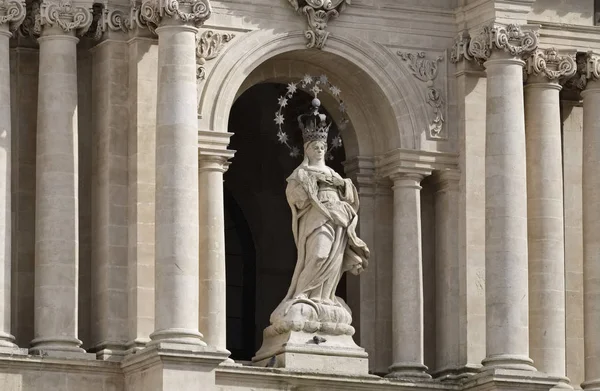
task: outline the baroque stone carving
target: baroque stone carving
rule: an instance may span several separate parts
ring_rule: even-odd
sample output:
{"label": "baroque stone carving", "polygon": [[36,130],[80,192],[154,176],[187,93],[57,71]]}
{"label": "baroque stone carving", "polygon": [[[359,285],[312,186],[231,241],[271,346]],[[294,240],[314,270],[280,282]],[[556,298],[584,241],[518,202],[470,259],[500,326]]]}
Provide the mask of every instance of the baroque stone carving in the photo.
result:
{"label": "baroque stone carving", "polygon": [[96,3],[93,7],[93,20],[88,35],[96,40],[100,40],[104,34],[109,31],[116,31],[127,32],[129,29],[129,17],[126,11],[122,9],[112,8],[108,9],[103,4]]}
{"label": "baroque stone carving", "polygon": [[309,29],[304,32],[307,39],[307,47],[321,49],[325,46],[329,33],[326,29],[328,22],[332,19],[337,18],[346,7],[351,4],[351,0],[288,0],[297,12],[306,16]]}
{"label": "baroque stone carving", "polygon": [[574,55],[559,55],[558,51],[554,48],[543,50],[537,48],[527,60],[527,73],[534,75],[542,75],[551,80],[557,80],[561,78],[567,78],[575,75],[577,68],[576,60]]}
{"label": "baroque stone carving", "polygon": [[156,29],[161,23],[163,18],[174,18],[183,23],[188,23],[197,27],[203,24],[210,16],[212,12],[209,0],[144,0],[141,5],[140,11],[140,17],[144,19],[138,24],[141,26],[152,23]]}
{"label": "baroque stone carving", "polygon": [[25,1],[17,0],[0,0],[0,25],[7,24],[10,32],[15,32],[21,24],[25,18],[26,14],[26,6]]}
{"label": "baroque stone carving", "polygon": [[467,52],[470,57],[473,57],[480,61],[486,61],[495,49],[502,50],[513,56],[525,56],[537,49],[538,43],[538,32],[531,30],[523,30],[520,25],[512,24],[506,26],[494,24],[494,25],[485,26],[479,34],[471,38]]}
{"label": "baroque stone carving", "polygon": [[595,80],[600,80],[600,56],[590,51],[586,53],[578,53],[576,57],[577,71],[573,77],[566,81],[565,88],[569,88],[583,90],[586,88],[588,81]]}
{"label": "baroque stone carving", "polygon": [[433,118],[429,126],[430,137],[435,138],[442,138],[442,134],[445,122],[444,113],[444,106],[445,102],[442,96],[440,89],[434,86],[434,82],[438,74],[438,64],[444,59],[441,55],[432,60],[426,58],[425,52],[410,53],[399,51],[396,53],[408,64],[408,68],[415,77],[426,84],[427,88],[426,95],[426,101],[431,108],[433,113]]}
{"label": "baroque stone carving", "polygon": [[197,65],[197,80],[204,80],[206,77],[206,70],[204,66],[207,60],[211,60],[217,57],[227,42],[230,42],[235,36],[234,34],[224,33],[217,33],[211,30],[207,30],[197,36],[197,45],[196,49]]}
{"label": "baroque stone carving", "polygon": [[79,35],[84,35],[88,30],[93,20],[91,10],[87,8],[74,6],[70,0],[61,0],[57,1],[43,0],[40,4],[39,8],[35,8],[34,11],[39,12],[39,25],[37,22],[37,15],[34,25],[36,26],[33,30],[34,34],[39,34],[41,31],[37,26],[58,26],[65,32],[75,31]]}
{"label": "baroque stone carving", "polygon": [[464,59],[469,61],[473,58],[468,54],[468,49],[470,42],[470,37],[467,32],[462,32],[457,35],[454,41],[454,43],[450,53],[450,63],[457,63]]}
{"label": "baroque stone carving", "polygon": [[287,179],[286,196],[292,212],[292,232],[298,250],[296,266],[289,289],[285,297],[270,317],[271,325],[265,329],[263,345],[253,360],[262,362],[289,349],[296,352],[295,341],[303,340],[298,349],[306,349],[304,341],[316,335],[329,345],[324,348],[343,347],[347,349],[359,349],[351,338],[355,331],[351,324],[351,311],[344,301],[334,294],[344,272],[359,274],[367,267],[370,253],[366,245],[356,234],[359,201],[357,189],[350,179],[344,179],[325,163],[329,126],[326,115],[319,112],[320,102],[316,97],[312,102],[312,109],[297,118],[303,139],[304,159]]}

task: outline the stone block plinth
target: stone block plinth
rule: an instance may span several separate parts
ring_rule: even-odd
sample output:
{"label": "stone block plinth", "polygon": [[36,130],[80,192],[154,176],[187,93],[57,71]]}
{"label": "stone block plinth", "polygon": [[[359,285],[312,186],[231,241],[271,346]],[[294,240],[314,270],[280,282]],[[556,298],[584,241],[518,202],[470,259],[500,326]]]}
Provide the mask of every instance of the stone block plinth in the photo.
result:
{"label": "stone block plinth", "polygon": [[533,371],[496,368],[491,368],[471,377],[465,384],[462,390],[467,391],[548,391],[569,390],[573,390],[567,378],[555,376],[551,376],[541,372]]}
{"label": "stone block plinth", "polygon": [[365,350],[357,345],[350,335],[327,335],[320,333],[310,333],[303,331],[292,331],[280,334],[272,335],[265,333],[263,345],[252,360],[257,366],[283,368],[314,373],[326,373],[356,376],[368,376],[368,355]]}
{"label": "stone block plinth", "polygon": [[121,363],[125,377],[125,391],[169,391],[173,390],[182,391],[215,390],[215,368],[227,358],[229,352],[223,352],[206,346],[171,343],[157,343],[129,356]]}

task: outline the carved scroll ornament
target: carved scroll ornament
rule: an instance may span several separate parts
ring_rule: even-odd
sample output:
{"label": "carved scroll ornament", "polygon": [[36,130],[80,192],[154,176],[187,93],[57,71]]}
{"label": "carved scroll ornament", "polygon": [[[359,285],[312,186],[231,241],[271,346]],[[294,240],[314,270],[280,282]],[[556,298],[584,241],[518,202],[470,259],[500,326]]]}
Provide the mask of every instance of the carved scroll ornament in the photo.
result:
{"label": "carved scroll ornament", "polygon": [[410,53],[399,51],[397,54],[408,64],[408,68],[417,79],[425,83],[427,87],[426,96],[426,101],[432,110],[433,118],[429,125],[430,138],[443,138],[442,134],[443,132],[445,120],[444,115],[444,106],[445,102],[440,89],[434,86],[438,73],[438,63],[443,62],[443,57],[439,56],[432,60],[426,58],[425,52]]}
{"label": "carved scroll ornament", "polygon": [[196,55],[198,68],[197,69],[197,79],[202,80],[206,79],[206,70],[204,66],[207,60],[211,60],[217,57],[227,42],[230,42],[235,36],[234,34],[224,33],[217,33],[211,30],[203,31],[198,37],[197,40]]}
{"label": "carved scroll ornament", "polygon": [[551,80],[555,80],[567,78],[574,76],[577,70],[576,60],[574,55],[559,55],[558,51],[554,48],[544,50],[536,49],[527,60],[527,74],[541,75]]}
{"label": "carved scroll ornament", "polygon": [[0,25],[7,24],[10,32],[15,32],[25,18],[26,12],[26,8],[25,1],[17,0],[0,0]]}
{"label": "carved scroll ornament", "polygon": [[330,32],[326,31],[328,22],[332,19],[337,18],[342,11],[346,8],[346,6],[351,4],[351,0],[288,0],[297,12],[306,16],[308,23],[308,30],[304,31],[307,39],[307,48],[322,49],[325,45]]}

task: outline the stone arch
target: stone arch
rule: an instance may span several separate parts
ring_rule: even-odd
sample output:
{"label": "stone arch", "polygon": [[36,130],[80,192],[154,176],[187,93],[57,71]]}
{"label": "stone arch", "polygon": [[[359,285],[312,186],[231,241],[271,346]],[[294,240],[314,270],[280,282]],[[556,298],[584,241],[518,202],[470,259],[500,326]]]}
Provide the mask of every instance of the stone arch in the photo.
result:
{"label": "stone arch", "polygon": [[421,134],[427,127],[426,115],[421,104],[422,99],[404,69],[375,45],[354,37],[329,36],[327,47],[321,51],[306,49],[304,33],[300,31],[275,33],[262,30],[249,33],[232,43],[216,61],[203,89],[200,100],[200,129],[226,132],[231,107],[241,91],[250,86],[249,82],[281,81],[299,76],[299,67],[281,67],[280,63],[302,63],[315,69],[321,69],[340,84],[348,107],[349,117],[355,130],[354,135],[345,140],[350,156],[376,156],[395,148],[416,149],[420,147]]}

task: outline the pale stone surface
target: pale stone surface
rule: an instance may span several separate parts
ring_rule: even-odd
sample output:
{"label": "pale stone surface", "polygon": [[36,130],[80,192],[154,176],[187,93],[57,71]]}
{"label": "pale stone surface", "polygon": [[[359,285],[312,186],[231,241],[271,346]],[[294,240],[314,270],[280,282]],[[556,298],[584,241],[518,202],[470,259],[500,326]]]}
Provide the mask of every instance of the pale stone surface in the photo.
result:
{"label": "pale stone surface", "polygon": [[583,258],[582,207],[582,142],[583,110],[579,102],[562,101],[563,132],[564,198],[565,248],[565,259],[566,319],[566,374],[574,387],[578,387],[584,380],[584,334],[583,311]]}
{"label": "pale stone surface", "polygon": [[198,328],[199,320],[199,283],[198,174],[196,94],[195,34],[197,30],[193,27],[181,25],[171,25],[159,27],[158,82],[156,118],[156,190],[155,221],[156,275],[155,330],[151,336],[153,342],[168,340],[192,344],[204,344]]}
{"label": "pale stone surface", "polygon": [[600,204],[599,200],[600,176],[597,172],[600,162],[600,122],[598,117],[600,100],[600,81],[595,80],[588,82],[586,89],[582,93],[583,103],[583,228],[584,260],[583,264],[584,296],[585,381],[582,387],[586,390],[600,390],[600,266],[597,255],[600,250],[599,225],[600,221],[596,217],[599,212]]}
{"label": "pale stone surface", "polygon": [[11,205],[11,135],[12,131],[11,122],[11,117],[9,43],[10,34],[7,24],[0,24],[0,81],[0,346],[15,346],[14,342],[15,338],[11,333],[11,284],[12,272],[11,234],[12,228],[10,214],[12,210]]}
{"label": "pale stone surface", "polygon": [[76,52],[77,37],[62,32],[45,35],[39,39],[40,51],[36,176],[36,214],[35,337],[32,343],[34,351],[81,351],[77,325],[78,313],[78,200],[77,77]]}
{"label": "pale stone surface", "polygon": [[393,177],[394,205],[393,209],[394,219],[394,237],[392,277],[392,316],[393,362],[390,367],[388,377],[397,378],[426,378],[430,376],[424,372],[428,369],[424,364],[423,291],[420,194],[421,187],[420,183],[424,175],[416,173],[400,173]]}
{"label": "pale stone surface", "polygon": [[559,94],[561,87],[558,83],[536,76],[531,75],[525,88],[525,117],[527,160],[527,199],[529,270],[529,322],[530,354],[538,370],[556,376],[566,376],[565,277],[564,238],[561,133]]}
{"label": "pale stone surface", "polygon": [[483,361],[486,366],[519,369],[533,369],[529,353],[528,322],[527,207],[525,131],[522,75],[524,62],[496,51],[485,64],[487,76],[485,173],[486,193],[486,329],[487,358]]}
{"label": "pale stone surface", "polygon": [[155,281],[155,273],[154,260],[155,256],[154,237],[155,210],[155,164],[156,116],[148,113],[154,113],[156,107],[157,63],[158,50],[154,39],[135,37],[129,43],[129,104],[128,165],[128,203],[127,207],[128,231],[128,269],[127,273],[128,295],[128,348],[133,350],[143,347],[149,340],[149,335],[154,331]]}
{"label": "pale stone surface", "polygon": [[128,196],[128,166],[127,130],[129,116],[127,83],[128,79],[128,48],[125,42],[106,41],[95,47],[93,54],[94,66],[92,95],[96,97],[94,101],[94,132],[92,200],[93,210],[92,219],[94,238],[92,257],[92,330],[92,345],[100,357],[120,356],[125,351],[129,336],[127,328],[128,308],[127,262],[128,228],[127,212]]}

